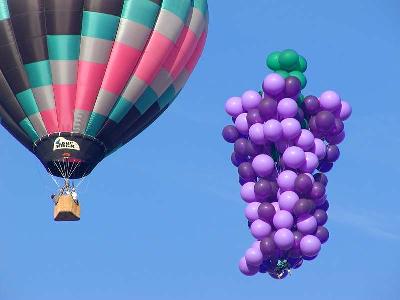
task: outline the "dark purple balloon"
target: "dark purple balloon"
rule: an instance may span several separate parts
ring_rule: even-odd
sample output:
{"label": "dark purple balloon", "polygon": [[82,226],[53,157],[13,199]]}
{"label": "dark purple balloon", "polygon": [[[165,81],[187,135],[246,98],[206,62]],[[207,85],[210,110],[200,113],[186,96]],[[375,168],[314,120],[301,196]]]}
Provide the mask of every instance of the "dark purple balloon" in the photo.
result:
{"label": "dark purple balloon", "polygon": [[264,148],[263,145],[257,145],[250,141],[247,141],[247,155],[251,157],[254,157],[264,152]]}
{"label": "dark purple balloon", "polygon": [[273,238],[269,237],[266,238],[260,241],[260,249],[264,257],[267,258],[271,257],[275,254],[276,250],[276,246],[274,241]]}
{"label": "dark purple balloon", "polygon": [[326,155],[325,159],[328,163],[332,163],[338,160],[340,156],[340,151],[337,145],[328,145],[326,148]]}
{"label": "dark purple balloon", "polygon": [[344,129],[344,125],[343,121],[338,118],[336,118],[335,121],[334,125],[331,130],[330,133],[330,135],[337,135],[343,131]]}
{"label": "dark purple balloon", "polygon": [[324,211],[328,211],[329,209],[329,201],[325,201],[322,205],[318,206],[318,208],[324,210]]}
{"label": "dark purple balloon", "polygon": [[300,232],[299,231],[295,231],[294,233],[293,231],[295,241],[293,247],[295,249],[300,249],[300,242],[304,235]]}
{"label": "dark purple balloon", "polygon": [[271,204],[267,202],[262,202],[264,203],[261,203],[258,209],[258,215],[260,219],[266,222],[271,223],[276,212],[275,207]]}
{"label": "dark purple balloon", "polygon": [[298,175],[295,180],[295,192],[301,197],[308,196],[312,188],[313,184],[313,183],[311,179],[308,175],[303,173],[303,174]]}
{"label": "dark purple balloon", "polygon": [[317,230],[315,234],[315,236],[319,239],[322,244],[329,240],[329,232],[326,228],[322,226],[318,226]]}
{"label": "dark purple balloon", "polygon": [[249,125],[249,127],[254,124],[259,123],[263,123],[263,120],[260,114],[258,109],[250,109],[247,113],[247,114],[246,118]]}
{"label": "dark purple balloon", "polygon": [[254,171],[250,162],[244,162],[239,165],[238,170],[239,176],[245,180],[251,181],[256,179],[256,175]]}
{"label": "dark purple balloon", "polygon": [[310,130],[314,135],[316,138],[319,133],[319,132],[316,122],[316,118],[317,117],[313,116],[309,119],[309,124]]}
{"label": "dark purple balloon", "polygon": [[300,254],[300,257],[290,257],[288,258],[288,262],[291,268],[293,268],[302,262],[302,259]]}
{"label": "dark purple balloon", "polygon": [[303,105],[304,109],[305,112],[310,115],[314,115],[318,112],[320,108],[320,104],[318,98],[314,96],[310,95],[310,96],[305,97]]}
{"label": "dark purple balloon", "polygon": [[269,181],[264,179],[260,179],[255,185],[254,187],[254,191],[256,195],[258,200],[260,200],[260,202],[264,202],[265,201],[272,196],[272,189],[271,185]]}
{"label": "dark purple balloon", "polygon": [[285,90],[284,92],[286,97],[293,97],[297,96],[300,92],[301,90],[301,83],[298,78],[297,78],[293,76],[290,76],[285,79]]}
{"label": "dark purple balloon", "polygon": [[317,209],[314,213],[313,217],[314,216],[316,220],[318,225],[320,226],[325,225],[328,219],[328,215],[327,214],[324,210],[320,209]]}
{"label": "dark purple balloon", "polygon": [[238,138],[239,140],[240,135],[238,131],[235,126],[231,125],[227,125],[229,126],[225,126],[222,133],[224,139],[229,143],[234,143]]}
{"label": "dark purple balloon", "polygon": [[240,138],[236,140],[234,144],[234,151],[240,155],[245,156],[247,156],[248,146],[248,140],[244,138]]}
{"label": "dark purple balloon", "polygon": [[330,171],[333,167],[333,163],[329,162],[324,159],[325,160],[322,160],[317,168],[320,172],[326,173]]}
{"label": "dark purple balloon", "polygon": [[269,97],[265,97],[260,103],[258,107],[259,113],[259,114],[264,121],[266,121],[274,117],[277,113],[277,101]]}
{"label": "dark purple balloon", "polygon": [[273,202],[277,200],[277,194],[279,190],[279,187],[276,181],[272,181],[270,182],[272,190],[272,195],[269,200],[269,201]]}
{"label": "dark purple balloon", "polygon": [[233,152],[231,156],[231,161],[234,166],[239,167],[240,164],[244,162],[248,161],[248,160],[247,156],[243,156],[238,154],[239,153]]}
{"label": "dark purple balloon", "polygon": [[315,259],[317,256],[311,257],[303,256],[303,260],[307,261],[311,261]]}
{"label": "dark purple balloon", "polygon": [[314,182],[310,193],[310,197],[313,199],[319,199],[325,195],[326,190],[325,186],[321,183],[316,181],[317,182]]}
{"label": "dark purple balloon", "polygon": [[335,124],[335,119],[334,114],[328,111],[321,111],[316,115],[315,120],[315,122],[318,129],[320,131],[324,133],[328,133],[332,128]]}
{"label": "dark purple balloon", "polygon": [[316,181],[321,183],[325,186],[327,186],[328,183],[328,179],[326,175],[322,173],[316,173],[318,174],[314,174],[313,176],[315,180]]}
{"label": "dark purple balloon", "polygon": [[295,118],[301,123],[304,119],[305,117],[304,111],[300,108],[298,108],[298,112]]}
{"label": "dark purple balloon", "polygon": [[301,258],[302,256],[301,250],[298,248],[294,248],[290,249],[287,253],[287,257],[290,258]]}
{"label": "dark purple balloon", "polygon": [[298,217],[307,214],[312,214],[314,211],[316,207],[315,208],[315,204],[312,200],[303,198],[298,201],[297,202],[294,207],[293,210],[294,215]]}

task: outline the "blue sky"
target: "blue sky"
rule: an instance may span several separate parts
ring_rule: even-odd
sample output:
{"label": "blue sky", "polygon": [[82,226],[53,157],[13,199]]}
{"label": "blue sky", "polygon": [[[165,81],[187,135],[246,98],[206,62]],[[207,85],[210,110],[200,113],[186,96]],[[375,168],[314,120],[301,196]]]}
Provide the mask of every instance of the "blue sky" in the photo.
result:
{"label": "blue sky", "polygon": [[[277,297],[281,299],[308,299],[313,296],[323,299],[399,299],[400,223],[398,181],[400,177],[400,132],[398,88],[400,41],[400,4],[397,0],[375,1],[370,0],[338,1],[294,1],[265,0],[261,1],[211,1],[209,39],[203,56],[189,83],[178,99],[161,118],[132,142],[103,162],[81,186],[82,219],[79,223],[57,224],[52,221],[52,205],[48,195],[56,188],[37,160],[9,137],[5,130],[0,129],[0,189],[1,193],[0,242],[0,300],[92,299],[145,300],[251,299]],[[224,101],[249,89],[258,89],[267,72],[264,62],[267,53],[292,47],[309,60],[307,93],[319,94],[326,89],[334,89],[352,104],[354,115],[346,124],[347,139],[341,147],[342,157],[329,176],[328,192],[331,205],[328,227],[332,236],[317,260],[307,263],[290,278],[278,282],[261,275],[250,278],[242,276],[237,269],[238,260],[252,241],[243,215],[244,203],[240,200],[236,171],[230,164],[231,145],[224,143],[220,136],[221,128],[230,121],[224,112]]]}

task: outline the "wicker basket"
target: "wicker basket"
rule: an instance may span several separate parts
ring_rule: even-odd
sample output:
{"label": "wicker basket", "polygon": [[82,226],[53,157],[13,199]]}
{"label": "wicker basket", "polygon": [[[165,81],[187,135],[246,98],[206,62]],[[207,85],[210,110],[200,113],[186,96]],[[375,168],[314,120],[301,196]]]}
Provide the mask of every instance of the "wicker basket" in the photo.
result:
{"label": "wicker basket", "polygon": [[71,195],[61,195],[58,197],[58,201],[54,209],[54,220],[57,221],[76,221],[80,220],[80,208],[79,204],[74,201]]}

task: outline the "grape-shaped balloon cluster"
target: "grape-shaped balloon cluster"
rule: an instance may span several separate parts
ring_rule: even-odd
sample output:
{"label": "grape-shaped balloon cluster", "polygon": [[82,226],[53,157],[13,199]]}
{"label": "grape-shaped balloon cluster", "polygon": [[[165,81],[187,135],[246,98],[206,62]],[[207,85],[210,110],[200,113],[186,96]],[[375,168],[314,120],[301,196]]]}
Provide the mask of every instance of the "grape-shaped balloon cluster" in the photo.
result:
{"label": "grape-shaped balloon cluster", "polygon": [[326,91],[318,97],[312,95],[305,97],[301,94],[307,62],[293,50],[286,50],[282,52],[274,52],[267,59],[268,66],[277,72],[269,74],[262,83],[262,91],[247,91],[240,97],[233,97],[227,100],[225,110],[232,118],[234,125],[228,125],[223,130],[223,136],[226,141],[234,144],[234,151],[231,156],[232,163],[238,168],[241,198],[247,203],[245,213],[251,233],[256,240],[241,259],[239,265],[240,271],[249,276],[258,273],[267,273],[272,277],[278,279],[285,278],[291,270],[299,268],[305,260],[313,260],[329,237],[329,232],[324,226],[328,220],[327,212],[329,205],[326,194],[328,180],[326,175],[340,155],[338,144],[345,140],[344,122],[351,115],[352,109],[335,91]]}

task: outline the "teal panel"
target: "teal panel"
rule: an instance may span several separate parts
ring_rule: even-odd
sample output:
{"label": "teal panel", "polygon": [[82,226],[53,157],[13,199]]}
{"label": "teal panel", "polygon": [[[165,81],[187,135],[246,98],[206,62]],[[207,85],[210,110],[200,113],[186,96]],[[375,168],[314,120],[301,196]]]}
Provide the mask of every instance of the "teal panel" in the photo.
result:
{"label": "teal panel", "polygon": [[29,120],[28,118],[24,118],[19,124],[21,127],[27,134],[31,139],[34,142],[39,139],[39,137]]}
{"label": "teal panel", "polygon": [[109,119],[113,120],[114,122],[119,123],[122,119],[128,112],[133,105],[133,104],[134,103],[130,102],[122,97],[120,97],[117,103],[113,109],[109,117]]}
{"label": "teal panel", "polygon": [[34,96],[31,89],[18,93],[16,96],[17,99],[26,115],[29,116],[39,112],[39,110],[34,97]]}
{"label": "teal panel", "polygon": [[158,97],[157,95],[151,87],[148,87],[144,92],[142,95],[135,104],[136,108],[140,111],[141,114],[144,114],[150,107],[150,106],[156,102]]}
{"label": "teal panel", "polygon": [[93,112],[92,112],[88,122],[86,130],[86,134],[90,136],[95,137],[107,118],[107,117],[97,113]]}
{"label": "teal panel", "polygon": [[46,61],[41,61],[28,64],[25,65],[25,69],[27,73],[31,87],[33,88],[50,85],[52,84],[50,65],[48,60],[44,60]]}
{"label": "teal panel", "polygon": [[200,10],[205,17],[208,11],[208,5],[206,0],[194,0],[194,4],[193,6],[199,10],[199,12]]}
{"label": "teal panel", "polygon": [[7,0],[0,0],[0,20],[8,19],[10,18],[8,6]]}
{"label": "teal panel", "polygon": [[162,3],[162,8],[167,10],[171,12],[177,16],[184,22],[186,21],[188,13],[188,11],[191,6],[191,1],[189,0],[178,0],[180,1],[174,0],[164,0]]}
{"label": "teal panel", "polygon": [[47,41],[49,56],[49,60],[78,60],[79,56],[81,35],[47,35]]}
{"label": "teal panel", "polygon": [[120,18],[116,16],[107,14],[89,11],[84,11],[83,15],[82,28],[82,36],[86,36],[108,40],[113,41],[115,37]]}
{"label": "teal panel", "polygon": [[166,106],[173,101],[176,96],[176,92],[174,87],[172,84],[161,96],[158,100],[161,110],[162,109]]}
{"label": "teal panel", "polygon": [[122,12],[121,17],[143,25],[149,28],[153,28],[157,19],[160,8],[160,6],[153,2],[148,0],[125,0]]}

